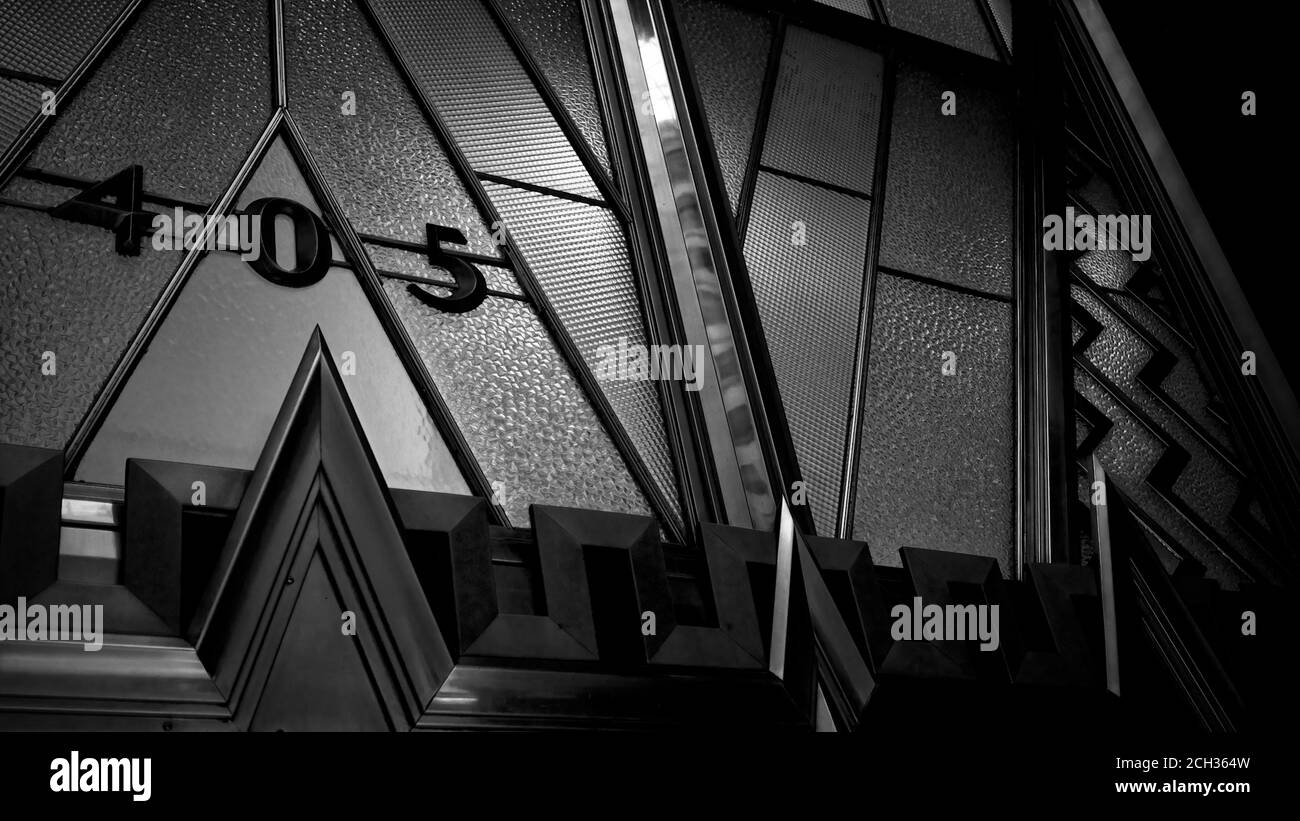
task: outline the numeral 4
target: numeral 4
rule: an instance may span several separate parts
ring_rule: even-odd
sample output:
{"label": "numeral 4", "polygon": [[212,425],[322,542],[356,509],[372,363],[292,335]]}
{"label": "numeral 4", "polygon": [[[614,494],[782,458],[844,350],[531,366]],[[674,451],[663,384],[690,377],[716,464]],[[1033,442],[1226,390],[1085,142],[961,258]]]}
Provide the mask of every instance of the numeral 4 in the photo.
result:
{"label": "numeral 4", "polygon": [[50,214],[57,218],[113,230],[116,236],[115,249],[121,255],[139,256],[141,241],[150,231],[154,213],[142,210],[143,167],[133,164],[51,209]]}

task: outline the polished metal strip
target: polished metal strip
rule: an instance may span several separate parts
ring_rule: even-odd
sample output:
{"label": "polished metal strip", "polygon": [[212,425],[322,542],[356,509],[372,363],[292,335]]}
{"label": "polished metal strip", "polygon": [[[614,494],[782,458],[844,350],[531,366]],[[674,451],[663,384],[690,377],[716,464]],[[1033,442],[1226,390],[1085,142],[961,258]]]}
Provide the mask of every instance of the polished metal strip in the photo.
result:
{"label": "polished metal strip", "polygon": [[785,498],[781,496],[776,563],[776,573],[769,657],[769,671],[779,678],[784,679],[787,636],[790,613],[790,603],[794,556],[795,523]]}
{"label": "polished metal strip", "polygon": [[691,155],[689,112],[679,105],[682,96],[669,73],[663,13],[654,0],[614,0],[611,4],[613,24],[627,80],[628,101],[634,110],[677,304],[687,344],[703,344],[712,367],[706,369],[699,396],[728,524],[769,530],[776,521],[776,509],[752,397],[742,364],[742,338],[737,334],[725,297],[725,279],[729,276],[724,255],[715,251],[716,222],[707,197],[700,194],[703,181],[698,158]]}
{"label": "polished metal strip", "polygon": [[[507,231],[502,249],[508,258],[523,291],[533,303],[541,322],[572,371],[595,413],[609,434],[624,463],[663,525],[674,541],[685,542],[683,526],[666,495],[654,480],[604,391],[597,382],[591,368],[578,349],[512,236]],[[370,0],[360,0],[359,5],[373,31],[383,44],[392,65],[402,79],[439,141],[486,225],[500,224],[501,217],[477,174],[449,130],[390,31],[389,25]]]}
{"label": "polished metal strip", "polygon": [[69,498],[63,497],[61,507],[61,521],[66,525],[92,525],[116,527],[123,523],[122,504],[117,502]]}
{"label": "polished metal strip", "polygon": [[[1099,563],[1099,590],[1102,608],[1105,664],[1107,689],[1116,696],[1120,696],[1119,659],[1117,637],[1117,612],[1114,557],[1111,543],[1109,523],[1109,509],[1104,503],[1091,505],[1091,521],[1092,535]],[[1106,474],[1098,458],[1094,454],[1090,459],[1091,486],[1094,499],[1099,483],[1102,488],[1106,488]]]}

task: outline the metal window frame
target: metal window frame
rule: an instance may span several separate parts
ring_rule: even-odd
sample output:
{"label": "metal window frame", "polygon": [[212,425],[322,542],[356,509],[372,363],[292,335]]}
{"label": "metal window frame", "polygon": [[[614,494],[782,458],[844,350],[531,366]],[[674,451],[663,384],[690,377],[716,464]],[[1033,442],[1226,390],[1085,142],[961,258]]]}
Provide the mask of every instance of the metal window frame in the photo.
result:
{"label": "metal window frame", "polygon": [[[1013,577],[1022,579],[1026,563],[1069,560],[1066,521],[1071,476],[1072,416],[1065,400],[1069,355],[1067,312],[1063,306],[1059,273],[1050,255],[1042,254],[1037,238],[1041,220],[1058,188],[1049,175],[1051,158],[1059,148],[1060,134],[1036,112],[1058,78],[1050,72],[1051,40],[1036,50],[1025,46],[1015,62],[999,62],[889,26],[881,2],[873,2],[876,21],[818,4],[776,0],[763,4],[774,30],[745,177],[734,220],[720,220],[725,248],[737,286],[739,309],[752,345],[755,379],[768,411],[768,446],[785,488],[800,474],[741,251],[787,26],[797,25],[876,51],[885,58],[880,128],[865,272],[843,480],[835,535],[845,539],[851,534],[858,468],[876,272],[883,217],[894,79],[900,57],[1003,87],[1015,94],[1016,174],[1013,186],[1013,298],[1015,322],[1013,326],[1014,371],[1016,516]],[[716,210],[729,211],[711,133],[703,127],[697,133],[705,179]],[[1051,20],[1019,0],[1014,10],[1030,44],[1050,33]],[[703,105],[683,47],[676,48],[684,80],[681,91],[689,106],[703,119]],[[987,9],[980,10],[1004,61],[1011,56]],[[808,511],[795,506],[792,511],[804,533],[815,533]],[[670,12],[674,42],[684,44],[680,25]]]}

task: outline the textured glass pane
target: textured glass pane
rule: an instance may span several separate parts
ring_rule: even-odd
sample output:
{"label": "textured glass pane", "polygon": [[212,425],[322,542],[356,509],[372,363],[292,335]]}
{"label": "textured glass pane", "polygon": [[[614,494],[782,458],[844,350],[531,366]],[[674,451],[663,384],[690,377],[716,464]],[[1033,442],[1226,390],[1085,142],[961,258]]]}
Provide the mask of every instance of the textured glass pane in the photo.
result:
{"label": "textured glass pane", "polygon": [[584,20],[579,0],[500,0],[500,5],[522,40],[524,46],[537,64],[607,173],[610,167],[600,104],[598,99]]}
{"label": "textured glass pane", "polygon": [[377,3],[427,95],[431,98],[475,170],[591,197],[600,197],[599,191],[487,10],[479,0],[381,0]]}
{"label": "textured glass pane", "polygon": [[873,178],[878,128],[883,61],[879,55],[843,41],[796,27],[788,28],[764,143],[763,164],[869,194]]}
{"label": "textured glass pane", "polygon": [[528,504],[540,503],[650,515],[650,508],[565,363],[529,305],[515,300],[490,298],[473,311],[457,315],[429,309],[407,293],[406,283],[388,279],[384,286],[489,481],[499,482],[498,494],[513,525],[529,527]]}
{"label": "textured glass pane", "polygon": [[[899,567],[898,547],[910,546],[957,551],[997,558],[1003,574],[1014,572],[1014,390],[1012,360],[1012,306],[881,273],[877,278],[861,456],[854,519],[854,537],[868,541],[875,562]],[[945,351],[955,355],[955,375],[944,376]]]}
{"label": "textured glass pane", "polygon": [[[833,533],[842,476],[850,394],[859,320],[869,215],[869,202],[776,175],[759,173],[744,247],[747,265],[800,468],[819,534]],[[795,226],[802,222],[805,244],[795,245]]]}
{"label": "textured glass pane", "polygon": [[1137,333],[1122,323],[1116,315],[1080,286],[1074,284],[1071,288],[1071,298],[1102,324],[1100,333],[1084,352],[1085,357],[1099,368],[1105,376],[1130,392],[1137,387],[1136,378],[1138,373],[1155,352]]}
{"label": "textured glass pane", "polygon": [[[487,185],[488,194],[585,361],[598,373],[599,348],[604,345],[617,346],[622,338],[629,345],[647,345],[641,305],[623,233],[613,216],[604,208],[494,184]],[[674,473],[669,459],[663,416],[654,382],[601,378],[600,385],[636,449],[666,496],[676,502]]]}
{"label": "textured glass pane", "polygon": [[[890,147],[880,264],[891,268],[989,292],[1010,295],[1012,282],[1013,196],[1015,144],[1010,103],[999,94],[955,78],[946,79],[906,63],[899,68]],[[958,116],[942,116],[940,109],[941,95],[948,89],[956,93]]]}
{"label": "textured glass pane", "polygon": [[748,164],[771,41],[771,22],[767,18],[741,10],[718,0],[678,0],[676,5],[686,53],[690,61],[729,198],[733,215],[736,211]]}
{"label": "textured glass pane", "polygon": [[869,5],[868,0],[815,0],[820,4],[850,12],[869,19],[874,17]]}
{"label": "textured glass pane", "polygon": [[1228,431],[1220,417],[1209,410],[1209,394],[1197,369],[1193,351],[1185,344],[1182,337],[1173,331],[1165,321],[1136,298],[1115,294],[1114,299],[1150,334],[1175,356],[1175,361],[1170,371],[1159,384],[1162,390],[1220,443],[1221,447],[1229,445],[1231,441]]}
{"label": "textured glass pane", "polygon": [[99,181],[134,163],[145,166],[144,189],[199,203],[213,202],[228,184],[251,149],[270,114],[267,14],[264,4],[232,0],[214,0],[200,4],[183,0],[158,0],[147,5],[124,36],[77,95],[64,107],[28,162],[31,167]]}
{"label": "textured glass pane", "polygon": [[1137,269],[1137,264],[1133,261],[1131,253],[1118,249],[1088,251],[1084,253],[1073,263],[1079,272],[1101,286],[1114,289],[1122,288]]}
{"label": "textured glass pane", "polygon": [[4,0],[0,5],[0,68],[40,75],[58,80],[64,79],[92,47],[125,4],[122,0]]}
{"label": "textured glass pane", "polygon": [[883,0],[889,23],[898,27],[944,43],[994,59],[998,56],[989,32],[975,3],[980,0]]}
{"label": "textured glass pane", "polygon": [[1074,377],[1076,390],[1112,421],[1112,427],[1097,449],[1096,454],[1109,475],[1118,482],[1142,510],[1172,536],[1180,547],[1206,566],[1209,576],[1235,587],[1243,578],[1241,572],[1210,542],[1161,494],[1145,481],[1164,450],[1164,445],[1108,392],[1085,372],[1076,368]]}
{"label": "textured glass pane", "polygon": [[[499,250],[431,128],[386,55],[384,48],[358,9],[350,0],[289,0],[285,4],[290,109],[302,129],[325,178],[358,232],[424,243],[427,222],[459,228],[468,238],[470,251],[496,257]],[[341,113],[343,91],[356,93],[356,115],[346,116]]]}
{"label": "textured glass pane", "polygon": [[[64,447],[112,368],[180,260],[180,255],[145,248],[137,258],[115,253],[113,232],[96,227],[60,220],[35,211],[0,206],[0,375],[0,441],[53,448]],[[0,196],[24,202],[40,201],[28,192],[42,185],[17,178]],[[42,356],[47,350],[55,355],[55,374],[42,375]]]}
{"label": "textured glass pane", "polygon": [[[352,271],[334,267],[318,284],[297,288],[271,284],[234,253],[207,253],[191,276],[76,469],[79,480],[121,484],[126,457],[149,458],[242,468],[254,467],[314,328],[319,325],[338,365],[351,351],[355,374],[344,373],[344,382],[385,479],[391,487],[469,493],[467,486]],[[238,201],[241,208],[256,197],[275,195],[297,200],[318,213],[319,209],[283,143],[276,141]]]}
{"label": "textured glass pane", "polygon": [[[1137,380],[1138,373],[1156,351],[1110,307],[1074,285],[1071,295],[1076,303],[1086,308],[1103,326],[1101,333],[1085,352],[1085,356],[1134,404],[1147,414],[1159,431],[1187,452],[1190,459],[1173,481],[1173,492],[1229,544],[1246,556],[1259,553],[1230,518],[1231,509],[1240,494],[1239,477],[1229,464],[1171,409],[1166,402]],[[1187,365],[1173,371],[1160,384],[1162,392],[1171,387],[1195,398],[1199,380]],[[1194,419],[1196,404],[1205,412],[1202,392],[1191,408],[1179,408]],[[1217,424],[1212,430],[1222,430]]]}
{"label": "textured glass pane", "polygon": [[37,112],[41,109],[43,92],[50,90],[43,86],[33,83],[15,80],[0,76],[0,153],[3,153]]}
{"label": "textured glass pane", "polygon": [[355,354],[356,372],[343,380],[386,481],[393,487],[465,493],[469,491],[351,270],[333,268],[321,282],[303,289],[270,284],[233,253],[217,252],[206,256],[185,288],[89,448],[76,474],[79,480],[122,484],[125,458],[150,458],[250,469],[254,467],[313,330],[319,324],[338,365],[345,351]]}
{"label": "textured glass pane", "polygon": [[[371,258],[373,264],[379,273],[395,273],[423,277],[449,283],[453,282],[452,275],[442,268],[431,265],[426,254],[367,243],[365,247]],[[506,268],[475,263],[475,267],[481,271],[489,289],[514,294],[522,294],[522,291],[512,272]]]}

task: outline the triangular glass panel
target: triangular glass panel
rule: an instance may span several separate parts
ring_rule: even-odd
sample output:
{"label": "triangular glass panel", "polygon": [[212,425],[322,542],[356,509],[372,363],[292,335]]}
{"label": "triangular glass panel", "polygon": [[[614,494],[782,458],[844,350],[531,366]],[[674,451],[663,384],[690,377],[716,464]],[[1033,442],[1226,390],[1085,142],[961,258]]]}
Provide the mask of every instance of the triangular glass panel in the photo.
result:
{"label": "triangular glass panel", "polygon": [[[64,447],[180,261],[180,255],[144,251],[137,256],[119,253],[113,231],[89,222],[56,218],[48,210],[137,164],[142,167],[142,211],[157,211],[181,201],[201,211],[229,184],[265,124],[269,102],[268,13],[264,5],[225,0],[201,4],[161,0],[144,7],[73,98],[58,109],[55,122],[36,146],[25,167],[0,192],[0,269],[6,273],[6,287],[0,290],[0,351],[0,439],[23,444]],[[79,31],[83,22],[70,19],[59,24]]]}
{"label": "triangular glass panel", "polygon": [[384,47],[352,0],[317,2],[290,0],[285,5],[289,107],[321,169],[322,175],[335,193],[346,216],[360,234],[413,242],[425,242],[427,223],[457,227],[466,237],[469,251],[497,258],[500,250],[434,132],[386,55]]}
{"label": "triangular glass panel", "polygon": [[677,0],[674,5],[683,40],[683,46],[690,63],[734,217],[737,210],[749,163],[772,38],[772,22],[763,15],[735,7],[720,0]]}
{"label": "triangular glass panel", "polygon": [[605,171],[612,176],[603,121],[583,14],[580,0],[499,0],[500,7],[525,48],[557,95]]}
{"label": "triangular glass panel", "polygon": [[597,199],[603,195],[484,4],[479,0],[439,0],[415,2],[404,0],[383,0],[374,4],[423,89],[444,119],[452,135],[476,171],[514,179],[527,184]]}
{"label": "triangular glass panel", "polygon": [[[652,510],[624,460],[643,462],[674,517],[678,516],[678,496],[654,384],[624,382],[607,391],[618,424],[625,428],[635,453],[621,454],[588,401],[526,293],[504,267],[479,265],[495,295],[469,314],[445,315],[411,298],[406,280],[435,270],[401,243],[424,243],[428,222],[461,230],[469,252],[500,258],[501,225],[491,235],[482,217],[487,200],[475,200],[454,162],[447,155],[440,137],[392,63],[370,22],[353,2],[287,3],[289,104],[342,207],[359,231],[410,335],[490,480],[501,486],[500,497],[513,525],[528,526],[527,504],[538,502],[644,514]],[[600,346],[621,336],[634,343],[645,341],[644,323],[622,228],[608,208],[494,183],[488,193],[516,238],[576,348],[591,365]],[[547,384],[536,384],[526,405],[531,415],[511,418],[499,411],[541,374],[550,374]],[[519,373],[508,352],[521,346],[539,353],[529,360],[538,373]],[[447,379],[480,372],[484,382],[448,390]],[[477,21],[488,12],[476,5],[456,12]],[[344,91],[355,91],[355,109],[342,114]],[[575,453],[542,458],[558,446],[586,448]],[[577,155],[566,141],[562,149],[577,163]],[[526,75],[520,74],[530,93],[536,93]],[[459,126],[471,130],[480,126],[465,120]],[[475,152],[463,142],[473,164]]]}
{"label": "triangular glass panel", "polygon": [[[271,283],[233,251],[216,250],[202,257],[77,467],[77,479],[120,484],[125,458],[151,458],[248,469],[255,465],[307,339],[318,325],[332,344],[350,396],[389,486],[466,493],[470,491],[353,271],[332,265],[319,281],[302,288]],[[287,146],[279,138],[271,144],[237,203],[244,210],[255,200],[272,194],[300,203],[319,216],[321,212]],[[293,251],[277,241],[275,258],[286,265]],[[294,233],[279,231],[278,241]]]}

